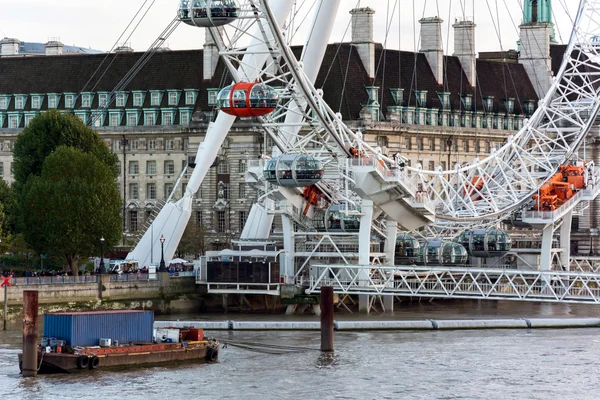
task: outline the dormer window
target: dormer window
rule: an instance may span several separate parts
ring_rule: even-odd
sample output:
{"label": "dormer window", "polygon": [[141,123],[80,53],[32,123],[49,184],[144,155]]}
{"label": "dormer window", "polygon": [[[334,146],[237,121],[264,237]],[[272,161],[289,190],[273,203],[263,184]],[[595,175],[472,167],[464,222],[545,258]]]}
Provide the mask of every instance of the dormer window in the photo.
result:
{"label": "dormer window", "polygon": [[180,92],[181,91],[177,91],[173,90],[172,91],[168,91],[168,105],[171,106],[176,106],[179,104]]}
{"label": "dormer window", "polygon": [[127,94],[123,92],[119,92],[116,96],[116,106],[119,107],[125,107],[127,100]]}
{"label": "dormer window", "polygon": [[418,107],[426,107],[427,105],[427,91],[423,90],[415,90],[415,94],[417,102]]}
{"label": "dormer window", "polygon": [[534,113],[535,107],[535,101],[533,100],[528,100],[524,102],[525,108],[525,110],[528,115],[532,115]]}
{"label": "dormer window", "polygon": [[57,94],[48,94],[48,108],[51,109],[56,109],[58,106],[60,96]]}
{"label": "dormer window", "polygon": [[144,93],[142,92],[134,92],[133,95],[133,106],[136,107],[142,107],[144,102]]}
{"label": "dormer window", "polygon": [[73,94],[65,94],[65,108],[70,109],[74,107],[75,97],[75,95]]}
{"label": "dormer window", "polygon": [[509,98],[505,100],[505,104],[507,111],[507,113],[511,114],[514,113],[514,98]]}
{"label": "dormer window", "polygon": [[393,88],[391,89],[390,89],[393,99],[396,105],[400,106],[403,105],[404,99],[404,89],[398,88]]}
{"label": "dormer window", "polygon": [[365,87],[369,96],[369,101],[372,102],[378,102],[378,93],[379,87],[377,86],[367,86]]}
{"label": "dormer window", "polygon": [[449,109],[450,107],[450,93],[448,92],[438,92],[438,96],[439,98],[443,109]]}
{"label": "dormer window", "polygon": [[42,96],[40,95],[32,95],[31,98],[31,108],[36,110],[41,108],[42,98]]}
{"label": "dormer window", "polygon": [[198,93],[198,90],[192,89],[186,89],[185,92],[185,104],[188,105],[195,105]]}
{"label": "dormer window", "polygon": [[150,104],[152,106],[160,106],[162,99],[162,95],[163,95],[162,91],[151,91]]}
{"label": "dormer window", "polygon": [[[217,97],[219,90],[220,89],[210,88],[212,89],[207,89],[208,95],[208,105],[211,106],[215,106],[217,102]],[[192,93],[187,93],[186,96],[189,95],[194,94]]]}
{"label": "dormer window", "polygon": [[494,96],[489,96],[484,98],[484,104],[486,113],[487,112],[491,112],[493,111],[494,101]]}
{"label": "dormer window", "polygon": [[472,96],[471,94],[467,94],[467,95],[462,96],[461,101],[462,99],[463,106],[465,110],[472,110],[473,103],[472,102]]}
{"label": "dormer window", "polygon": [[4,96],[0,96],[0,110],[7,110],[10,100],[10,96],[2,95]]}
{"label": "dormer window", "polygon": [[99,107],[103,108],[108,106],[108,93],[103,92],[105,93],[99,93],[98,96],[98,101]]}
{"label": "dormer window", "polygon": [[81,107],[84,108],[90,108],[91,106],[93,95],[94,94],[88,93],[82,93],[81,96]]}
{"label": "dormer window", "polygon": [[20,110],[24,109],[25,104],[27,95],[15,95],[15,109]]}

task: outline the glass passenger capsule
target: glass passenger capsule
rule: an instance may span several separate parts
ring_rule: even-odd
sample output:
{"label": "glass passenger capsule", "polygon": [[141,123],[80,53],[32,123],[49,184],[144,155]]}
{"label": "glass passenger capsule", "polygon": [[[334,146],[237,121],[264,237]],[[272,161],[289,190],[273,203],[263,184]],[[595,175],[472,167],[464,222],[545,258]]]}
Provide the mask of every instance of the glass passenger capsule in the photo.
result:
{"label": "glass passenger capsule", "polygon": [[432,239],[422,245],[418,257],[417,264],[428,265],[455,266],[466,264],[468,257],[467,251],[460,243],[451,241],[444,241],[440,239]]}
{"label": "glass passenger capsule", "polygon": [[236,20],[239,15],[239,7],[235,0],[181,0],[179,8],[179,17],[181,21],[191,26],[204,27],[214,27],[228,24]]}
{"label": "glass passenger capsule", "polygon": [[418,241],[414,237],[406,233],[402,233],[397,235],[395,248],[395,256],[394,265],[404,265],[413,264],[417,262],[418,257],[420,249],[420,245]]}
{"label": "glass passenger capsule", "polygon": [[501,230],[491,229],[477,229],[463,232],[456,240],[457,242],[462,244],[468,251],[471,256],[480,258],[501,257],[511,250],[512,246],[512,241],[509,235],[505,232]]}
{"label": "glass passenger capsule", "polygon": [[326,210],[317,212],[313,219],[313,224],[318,231],[337,232],[358,232],[360,228],[360,215],[351,212],[356,210],[356,208],[351,206],[347,206],[343,204],[336,204],[331,206]]}
{"label": "glass passenger capsule", "polygon": [[254,83],[241,82],[222,88],[217,97],[217,108],[226,113],[240,118],[257,117],[271,113],[275,110],[279,99],[276,91],[271,87],[265,84],[259,83]]}
{"label": "glass passenger capsule", "polygon": [[323,167],[320,161],[310,156],[294,154],[288,154],[269,159],[265,164],[263,174],[267,181],[275,185],[286,187],[302,187],[315,184],[320,181],[323,175]]}

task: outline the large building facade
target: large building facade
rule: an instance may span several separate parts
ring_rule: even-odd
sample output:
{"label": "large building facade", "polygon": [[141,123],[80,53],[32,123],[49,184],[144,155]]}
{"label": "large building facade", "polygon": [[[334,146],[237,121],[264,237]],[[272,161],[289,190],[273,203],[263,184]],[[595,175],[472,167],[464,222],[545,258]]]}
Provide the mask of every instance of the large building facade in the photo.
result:
{"label": "large building facade", "polygon": [[[537,6],[537,2],[527,2],[520,43],[522,58],[515,52],[477,54],[475,50],[476,26],[471,20],[455,21],[454,55],[444,55],[440,18],[421,19],[421,49],[417,53],[386,49],[373,40],[373,10],[366,8],[352,10],[352,42],[329,45],[315,86],[323,89],[327,104],[339,111],[349,126],[362,131],[366,140],[380,147],[385,154],[402,153],[413,166],[419,164],[425,169],[452,169],[456,165],[487,156],[520,128],[535,110],[539,99],[560,63],[565,47],[553,44],[552,22],[546,8]],[[110,54],[71,54],[49,52],[45,55],[21,57],[3,46],[15,46],[12,40],[3,40],[0,65],[0,176],[11,184],[12,151],[17,136],[35,115],[49,109],[75,114],[94,127],[121,161],[119,183],[124,201],[124,231],[131,245],[151,217],[171,195],[177,199],[184,191],[189,173],[182,173],[195,156],[210,121],[214,118],[217,92],[231,80],[218,57],[216,46],[208,39],[202,50],[157,52],[137,75],[121,90],[112,92],[143,54],[127,51]],[[218,249],[240,235],[256,194],[244,180],[247,163],[269,153],[272,146],[254,120],[238,120],[219,152],[218,161],[210,171],[195,198],[192,222],[205,228],[207,249]],[[547,39],[538,47],[541,35]]]}

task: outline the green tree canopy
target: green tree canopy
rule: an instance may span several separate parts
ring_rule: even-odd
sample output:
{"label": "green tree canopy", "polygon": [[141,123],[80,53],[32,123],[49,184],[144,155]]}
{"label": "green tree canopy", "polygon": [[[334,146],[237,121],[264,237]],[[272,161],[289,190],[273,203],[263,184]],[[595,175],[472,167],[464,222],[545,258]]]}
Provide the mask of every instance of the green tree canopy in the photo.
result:
{"label": "green tree canopy", "polygon": [[30,176],[40,176],[45,159],[61,145],[76,148],[85,153],[90,153],[94,155],[111,169],[114,177],[118,176],[117,158],[104,143],[96,132],[87,126],[75,115],[60,113],[54,109],[39,115],[32,120],[19,136],[15,144],[13,166],[16,190],[19,194]]}
{"label": "green tree canopy", "polygon": [[16,231],[16,219],[18,206],[12,188],[8,186],[6,182],[2,179],[0,179],[0,205],[2,208],[3,213],[0,217],[0,237],[3,240]]}
{"label": "green tree canopy", "polygon": [[194,257],[205,253],[205,246],[206,228],[189,222],[184,232],[177,249],[177,255],[180,257],[185,257],[185,255],[194,255]]}
{"label": "green tree canopy", "polygon": [[121,201],[113,172],[109,166],[92,154],[86,153],[72,147],[60,146],[46,158],[40,176],[30,176],[23,189],[22,196],[23,201],[22,205],[24,226],[24,234],[26,241],[36,249],[38,253],[61,253],[72,271],[76,274],[78,261],[82,257],[87,257],[98,252],[100,238],[105,237],[107,247],[115,245],[121,236]]}

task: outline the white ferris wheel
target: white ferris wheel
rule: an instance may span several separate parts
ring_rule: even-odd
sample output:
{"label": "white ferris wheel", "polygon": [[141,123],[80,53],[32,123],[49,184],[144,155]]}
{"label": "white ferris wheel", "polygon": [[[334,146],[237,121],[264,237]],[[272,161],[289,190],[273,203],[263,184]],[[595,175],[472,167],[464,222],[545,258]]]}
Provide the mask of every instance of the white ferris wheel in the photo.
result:
{"label": "white ferris wheel", "polygon": [[[396,237],[397,229],[412,230],[434,225],[450,228],[485,227],[525,211],[541,188],[564,166],[578,163],[577,152],[596,119],[600,106],[600,17],[600,1],[581,0],[564,58],[547,94],[539,103],[537,110],[518,132],[487,157],[470,162],[429,171],[420,166],[408,167],[402,155],[387,156],[364,140],[361,131],[351,129],[323,99],[323,93],[315,84],[339,9],[340,0],[205,0],[180,2],[179,17],[186,24],[207,28],[233,81],[218,94],[218,113],[198,151],[196,167],[182,199],[165,207],[154,222],[154,239],[147,233],[130,256],[145,259],[160,231],[172,239],[165,247],[165,254],[173,254],[191,213],[191,198],[198,189],[225,138],[237,118],[255,117],[275,145],[272,153],[257,164],[256,182],[261,189],[259,200],[252,209],[242,238],[267,238],[273,221],[273,209],[284,208],[284,230],[319,231],[350,233],[364,244],[357,261],[362,265],[370,263],[367,249],[375,230],[383,236]],[[594,169],[589,162],[580,173],[589,184],[586,199],[596,197],[590,192]],[[300,56],[291,46],[297,42],[300,25],[308,28]],[[382,219],[388,222],[386,226],[377,225]],[[558,228],[550,227],[550,236]]]}

